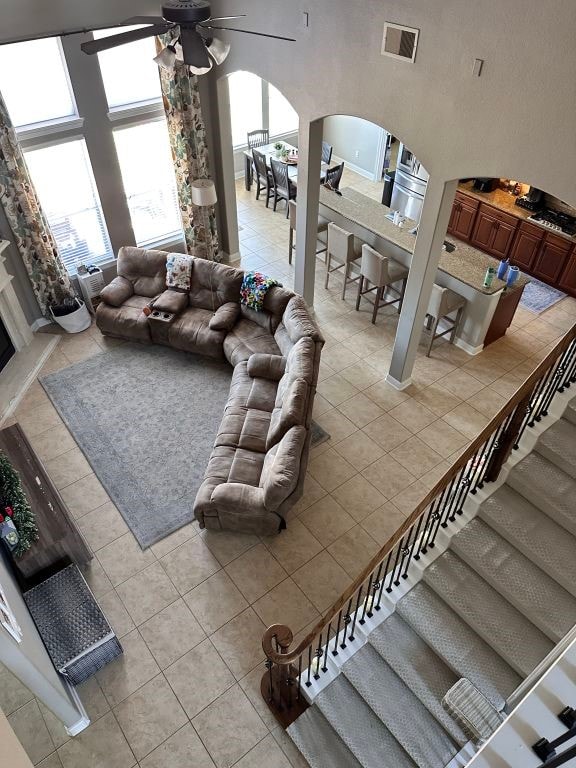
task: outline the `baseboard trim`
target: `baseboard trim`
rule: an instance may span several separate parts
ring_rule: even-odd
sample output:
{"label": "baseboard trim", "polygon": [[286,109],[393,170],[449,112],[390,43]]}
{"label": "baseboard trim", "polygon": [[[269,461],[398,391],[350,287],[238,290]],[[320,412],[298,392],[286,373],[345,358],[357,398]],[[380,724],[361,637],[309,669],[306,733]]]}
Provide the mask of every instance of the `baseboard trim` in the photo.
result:
{"label": "baseboard trim", "polygon": [[30,327],[33,332],[38,332],[39,329],[48,325],[50,325],[53,323],[45,317],[41,317],[36,320],[32,323]]}
{"label": "baseboard trim", "polygon": [[388,373],[385,378],[385,381],[391,385],[391,386],[400,391],[407,389],[412,383],[411,377],[403,381],[399,381],[392,376]]}
{"label": "baseboard trim", "polygon": [[469,344],[460,338],[456,337],[454,341],[454,345],[460,348],[469,354],[475,356],[481,353],[484,349],[484,345],[477,346],[475,347]]}

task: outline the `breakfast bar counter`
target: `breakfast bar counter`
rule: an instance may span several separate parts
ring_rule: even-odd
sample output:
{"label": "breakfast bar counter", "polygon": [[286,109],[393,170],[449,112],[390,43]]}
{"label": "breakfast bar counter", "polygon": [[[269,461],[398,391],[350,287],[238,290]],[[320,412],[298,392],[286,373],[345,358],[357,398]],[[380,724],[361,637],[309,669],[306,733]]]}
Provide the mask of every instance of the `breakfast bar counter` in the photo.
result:
{"label": "breakfast bar counter", "polygon": [[[503,335],[511,320],[524,288],[530,280],[521,274],[512,289],[507,289],[505,282],[495,278],[489,288],[484,286],[484,278],[488,267],[498,268],[498,261],[485,253],[459,240],[447,236],[445,241],[455,246],[452,252],[442,251],[436,281],[441,286],[450,288],[466,298],[467,304],[456,340],[457,344],[472,354],[478,353],[484,345]],[[400,227],[392,223],[393,210],[351,188],[343,188],[340,195],[321,186],[320,193],[320,213],[384,254],[409,267],[416,239],[414,232],[417,223],[408,219]],[[501,329],[495,336],[495,328]]]}

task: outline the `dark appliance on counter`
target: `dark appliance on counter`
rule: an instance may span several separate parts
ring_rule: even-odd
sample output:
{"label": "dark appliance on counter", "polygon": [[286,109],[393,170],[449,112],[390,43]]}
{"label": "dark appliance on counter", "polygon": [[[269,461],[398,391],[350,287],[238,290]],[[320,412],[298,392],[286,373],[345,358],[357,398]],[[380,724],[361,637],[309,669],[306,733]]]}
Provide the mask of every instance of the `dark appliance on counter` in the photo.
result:
{"label": "dark appliance on counter", "polygon": [[543,207],[544,193],[543,191],[532,186],[531,185],[527,194],[519,197],[515,201],[515,205],[533,212],[538,211]]}
{"label": "dark appliance on counter", "polygon": [[475,191],[486,193],[492,192],[498,188],[499,182],[499,178],[477,177],[474,182],[473,187]]}
{"label": "dark appliance on counter", "polygon": [[553,231],[560,232],[571,237],[576,236],[576,217],[570,215],[553,209],[544,209],[530,216],[528,220],[533,221]]}
{"label": "dark appliance on counter", "polygon": [[391,207],[392,192],[394,185],[395,175],[395,171],[387,171],[384,176],[384,180],[382,200],[381,199],[382,204],[388,207]]}

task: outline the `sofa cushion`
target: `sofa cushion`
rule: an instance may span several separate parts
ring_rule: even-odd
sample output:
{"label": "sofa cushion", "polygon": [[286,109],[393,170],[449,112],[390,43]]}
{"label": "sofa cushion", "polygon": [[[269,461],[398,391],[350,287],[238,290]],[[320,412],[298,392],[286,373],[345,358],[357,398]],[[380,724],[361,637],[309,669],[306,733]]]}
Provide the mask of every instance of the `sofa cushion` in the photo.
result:
{"label": "sofa cushion", "polygon": [[208,310],[189,307],[180,314],[170,326],[168,336],[170,345],[177,349],[199,353],[210,357],[219,358],[223,356],[222,348],[225,332],[210,330],[209,323],[213,313]]}
{"label": "sofa cushion", "polygon": [[313,341],[308,337],[304,337],[293,346],[286,358],[286,363],[285,372],[279,382],[275,402],[276,408],[281,406],[287,391],[295,380],[300,379],[305,381],[307,385],[312,385],[314,378],[314,367],[315,345]]}
{"label": "sofa cushion", "polygon": [[295,295],[290,300],[282,317],[282,321],[279,325],[275,333],[275,340],[281,350],[283,355],[287,355],[294,344],[300,339],[304,337],[309,337],[314,341],[323,341],[323,338],[318,328],[312,319],[307,305],[302,297]]}
{"label": "sofa cushion", "polygon": [[[102,302],[97,308],[97,324],[102,333],[138,341],[151,341],[150,327],[147,318],[142,311],[142,307],[130,306],[126,301],[121,307],[116,308]],[[132,297],[128,301],[140,300],[144,305],[148,300],[143,297]]]}
{"label": "sofa cushion", "polygon": [[215,442],[216,447],[224,445],[265,453],[271,418],[271,413],[251,408],[228,408],[221,422]]}
{"label": "sofa cushion", "polygon": [[280,351],[272,335],[266,330],[246,319],[240,319],[233,328],[226,336],[224,343],[224,352],[229,362],[234,366],[243,361],[247,360],[252,353],[259,352],[280,355]]}
{"label": "sofa cushion", "polygon": [[259,484],[264,489],[264,503],[267,509],[273,511],[278,510],[281,505],[296,488],[300,473],[300,461],[306,438],[307,430],[301,426],[296,426],[291,428],[277,444],[266,453]]}
{"label": "sofa cushion", "polygon": [[191,287],[189,297],[190,306],[214,311],[222,305],[228,302],[234,302],[239,303],[240,295],[240,288],[243,276],[243,272],[234,268],[201,258],[197,258],[193,261]]}
{"label": "sofa cushion", "polygon": [[258,377],[265,378],[278,382],[285,372],[286,359],[280,356],[261,353],[253,353],[247,361],[247,370],[250,377],[254,378]]}
{"label": "sofa cushion", "polygon": [[101,294],[102,301],[112,306],[117,307],[121,306],[134,292],[134,288],[132,282],[126,278],[121,276],[117,276],[106,286],[102,289]]}
{"label": "sofa cushion", "polygon": [[152,298],[160,294],[165,290],[166,270],[166,259],[169,252],[150,250],[129,246],[124,246],[118,251],[117,268],[117,274],[131,281],[136,294]]}
{"label": "sofa cushion", "polygon": [[188,295],[185,293],[179,292],[175,290],[165,290],[158,299],[154,301],[154,309],[169,313],[178,314],[182,312],[188,305]]}
{"label": "sofa cushion", "polygon": [[258,487],[265,458],[265,454],[244,449],[227,446],[216,446],[213,450],[204,477],[213,481],[215,485],[221,482],[237,482]]}
{"label": "sofa cushion", "polygon": [[294,295],[292,292],[280,286],[274,286],[267,291],[264,298],[262,311],[256,311],[248,307],[244,304],[241,305],[242,316],[260,325],[268,330],[273,334],[281,321],[282,315],[289,301]]}
{"label": "sofa cushion", "polygon": [[274,408],[277,390],[277,382],[264,378],[252,378],[247,371],[247,362],[244,361],[235,366],[228,399],[225,410],[241,408],[254,408],[271,413]]}
{"label": "sofa cushion", "polygon": [[270,424],[266,441],[266,450],[270,449],[282,439],[289,429],[295,426],[305,426],[305,420],[309,388],[306,382],[302,379],[294,379],[285,393],[280,405],[274,408],[270,421]]}
{"label": "sofa cushion", "polygon": [[220,306],[210,320],[209,325],[212,330],[218,330],[225,331],[229,330],[233,327],[240,312],[240,308],[237,302],[226,302]]}

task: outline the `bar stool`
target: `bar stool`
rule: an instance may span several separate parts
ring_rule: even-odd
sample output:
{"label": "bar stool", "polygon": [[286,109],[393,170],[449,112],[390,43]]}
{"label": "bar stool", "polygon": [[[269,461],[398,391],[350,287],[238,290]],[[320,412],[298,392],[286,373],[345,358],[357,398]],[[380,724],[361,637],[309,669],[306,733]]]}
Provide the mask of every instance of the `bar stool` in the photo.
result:
{"label": "bar stool", "polygon": [[[360,279],[356,304],[356,310],[359,310],[361,297],[376,290],[373,306],[372,323],[375,324],[378,311],[382,307],[398,303],[398,314],[401,311],[409,269],[398,262],[380,253],[365,243],[362,247],[362,256],[360,273]],[[397,297],[387,301],[382,301],[384,296],[389,290]],[[401,289],[394,288],[393,284],[402,281]],[[365,282],[369,284],[369,288],[364,288]]]}
{"label": "bar stool", "polygon": [[[295,248],[294,239],[294,234],[296,230],[296,222],[297,204],[295,200],[290,200],[288,204],[289,208],[290,231],[289,232],[289,247],[288,256],[289,264],[292,264],[292,253]],[[327,232],[330,221],[319,214],[317,224],[317,234],[318,232],[317,244],[322,246],[316,250],[316,256],[327,251]]]}
{"label": "bar stool", "polygon": [[[341,300],[344,301],[347,285],[360,279],[359,266],[356,262],[361,258],[362,250],[361,252],[362,244],[353,234],[346,231],[330,221],[328,228],[326,270],[325,287],[327,290],[329,281],[330,274],[339,269],[344,269],[344,280]],[[350,277],[353,268],[359,273],[354,277]],[[337,266],[331,266],[334,261]]]}
{"label": "bar stool", "polygon": [[[454,341],[467,300],[459,294],[447,288],[434,284],[428,306],[426,318],[426,327],[430,334],[430,339],[426,355],[429,357],[431,352],[434,341],[438,338],[450,334],[450,344]],[[438,325],[442,320],[449,323],[449,327],[441,333],[436,333]],[[456,311],[455,318],[448,317]]]}

